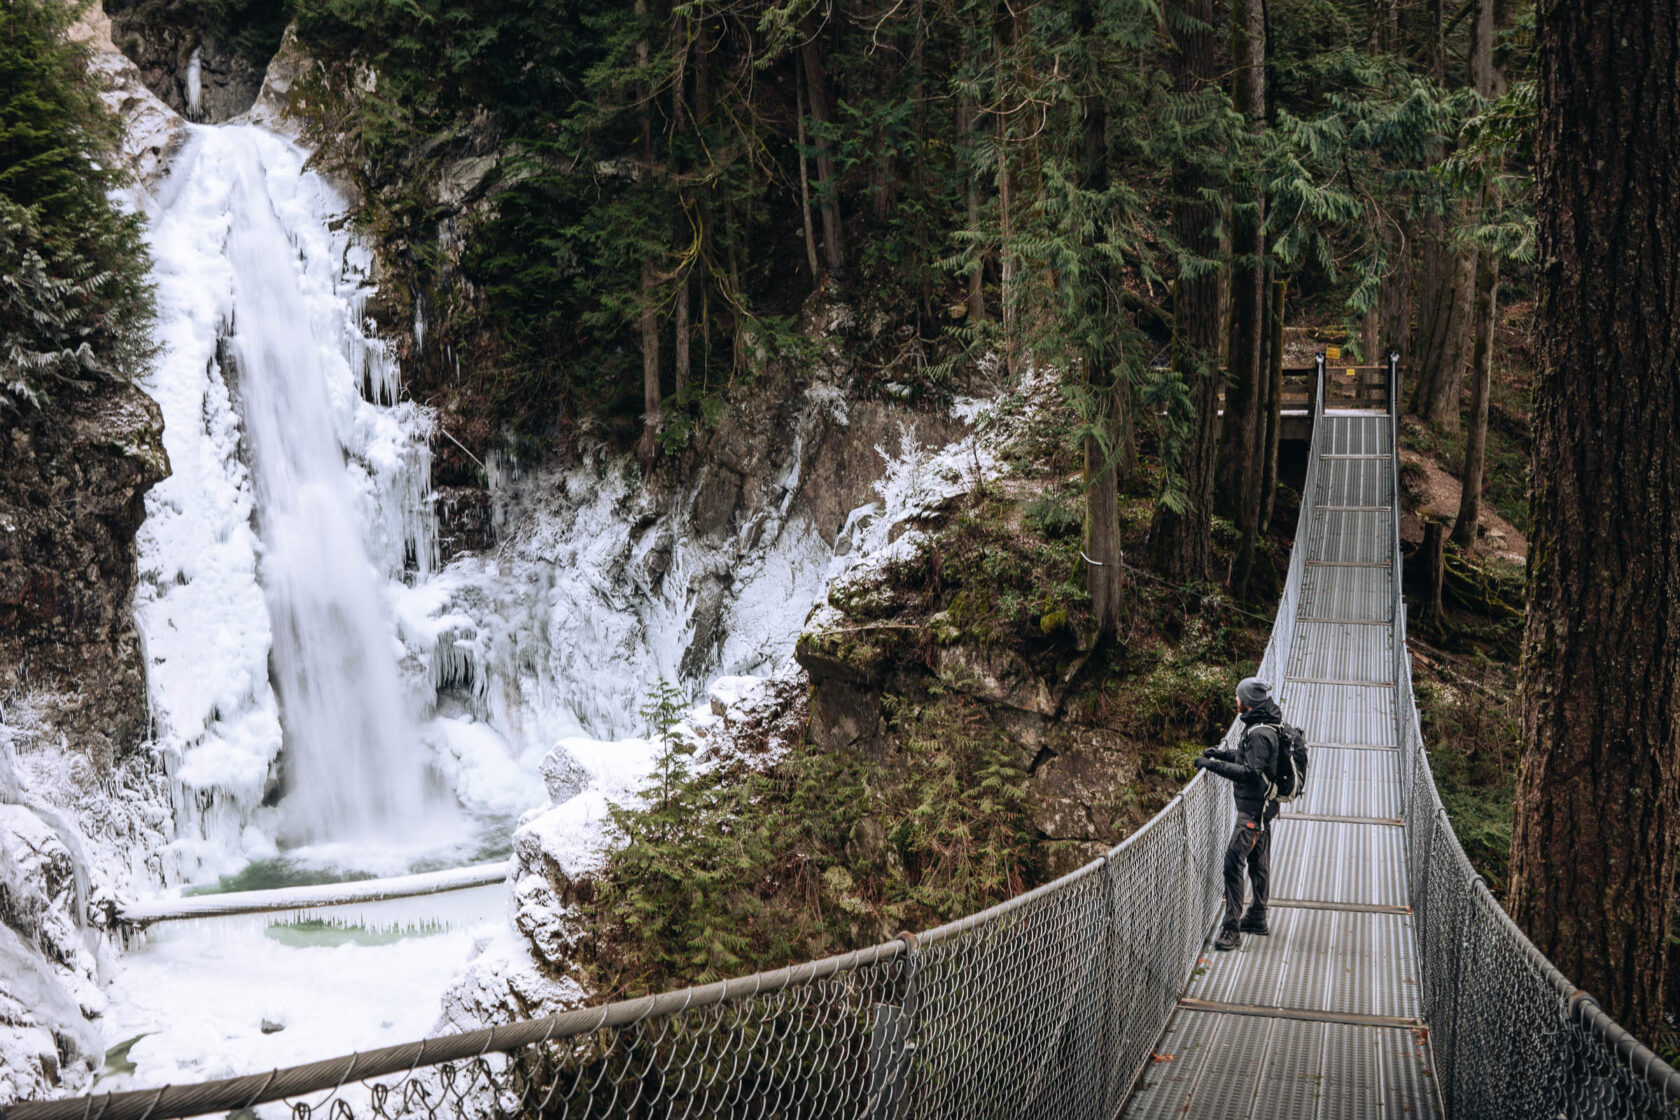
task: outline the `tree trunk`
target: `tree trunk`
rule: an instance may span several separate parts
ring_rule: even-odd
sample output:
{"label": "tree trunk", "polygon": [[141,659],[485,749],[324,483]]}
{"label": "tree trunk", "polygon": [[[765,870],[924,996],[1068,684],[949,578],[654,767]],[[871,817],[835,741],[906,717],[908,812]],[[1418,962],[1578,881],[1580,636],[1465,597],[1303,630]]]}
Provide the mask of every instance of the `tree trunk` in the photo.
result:
{"label": "tree trunk", "polygon": [[[1255,466],[1263,419],[1260,412],[1266,356],[1264,306],[1265,274],[1262,196],[1253,177],[1238,171],[1234,176],[1232,219],[1231,311],[1228,354],[1228,375],[1217,467],[1215,510],[1236,522],[1246,534],[1252,534],[1258,521],[1259,479]],[[1265,105],[1265,34],[1262,0],[1235,0],[1232,38],[1234,107],[1245,119],[1249,132],[1256,135],[1263,129]]]}
{"label": "tree trunk", "polygon": [[1392,53],[1396,50],[1398,42],[1398,0],[1368,0],[1367,50],[1370,54]]}
{"label": "tree trunk", "polygon": [[[1450,539],[1467,553],[1477,541],[1486,445],[1494,335],[1497,313],[1498,259],[1485,248],[1478,255],[1472,328],[1474,342],[1471,370],[1470,430],[1467,436],[1460,505]],[[1473,81],[1479,95],[1490,98],[1496,96],[1499,79],[1492,49],[1497,19],[1496,0],[1479,0],[1475,28],[1475,45],[1472,55]],[[1482,194],[1482,210],[1486,209],[1489,192],[1485,187]]]}
{"label": "tree trunk", "polygon": [[[1420,248],[1423,258],[1417,338],[1409,356],[1417,375],[1410,411],[1431,423],[1453,432],[1459,428],[1459,398],[1475,268],[1475,252],[1459,248],[1453,241],[1453,232],[1465,222],[1464,206],[1454,202],[1444,215],[1432,212],[1426,217],[1424,238]],[[1426,59],[1431,79],[1444,86],[1446,70],[1446,24],[1444,0],[1429,0],[1431,28]]]}
{"label": "tree trunk", "polygon": [[[662,399],[660,381],[659,340],[656,293],[658,274],[657,264],[652,258],[644,257],[640,270],[639,291],[641,306],[638,321],[642,359],[644,407],[642,436],[638,444],[637,455],[644,467],[651,465],[656,455]],[[649,42],[645,34],[637,42],[636,53],[638,74],[637,89],[639,109],[638,120],[641,173],[644,189],[651,190],[655,171],[649,85],[646,76],[650,60]],[[645,21],[648,14],[647,0],[635,0],[634,11],[639,20]]]}
{"label": "tree trunk", "polygon": [[[1418,377],[1409,411],[1451,432],[1459,428],[1459,402],[1474,280],[1475,252],[1460,249],[1452,243],[1448,220],[1433,214],[1425,222],[1423,282],[1416,343],[1411,350]],[[1462,205],[1453,208],[1452,222],[1460,224],[1465,220]]]}
{"label": "tree trunk", "polygon": [[[811,273],[813,286],[817,283],[820,271],[811,211],[807,149],[807,138],[805,124],[806,108],[803,82],[796,76],[796,120],[801,210],[808,266]],[[802,76],[803,65],[797,66]]]}
{"label": "tree trunk", "polygon": [[637,451],[638,457],[644,466],[650,465],[656,455],[662,401],[659,370],[659,336],[657,314],[654,296],[657,278],[653,262],[644,259],[641,268],[640,286],[642,301],[638,324],[641,344],[644,409],[643,432]]}
{"label": "tree trunk", "polygon": [[1518,780],[1511,866],[1513,916],[1551,961],[1637,1036],[1650,1040],[1663,1022],[1666,950],[1675,908],[1675,879],[1680,841],[1680,550],[1674,546],[1680,506],[1680,256],[1680,103],[1680,15],[1670,0],[1557,0],[1541,9],[1536,215],[1540,269],[1539,366],[1534,393],[1533,495],[1527,619],[1521,679],[1526,744]]}
{"label": "tree trunk", "polygon": [[[1098,405],[1096,420],[1107,436],[1106,442],[1088,434],[1084,440],[1085,528],[1086,582],[1099,639],[1116,636],[1125,620],[1125,586],[1118,500],[1118,470],[1123,451],[1122,439],[1129,441],[1128,414],[1129,399],[1126,379],[1115,375],[1113,331],[1103,329],[1094,345],[1088,346],[1081,362],[1087,388]],[[1100,92],[1085,94],[1080,157],[1080,188],[1097,196],[1108,190],[1107,106]],[[1107,293],[1121,287],[1111,268],[1097,264],[1098,282],[1085,281],[1084,315],[1099,322],[1112,322],[1118,313]],[[1075,11],[1075,24],[1081,34],[1090,34],[1095,24],[1097,0],[1084,0]],[[1083,244],[1080,252],[1094,263],[1100,260],[1091,244]]]}
{"label": "tree trunk", "polygon": [[1271,532],[1278,480],[1278,451],[1281,434],[1286,281],[1273,280],[1268,306],[1270,325],[1270,350],[1268,380],[1267,419],[1262,466],[1262,500],[1258,528],[1261,533]]}
{"label": "tree trunk", "polygon": [[1494,326],[1496,318],[1498,262],[1488,250],[1482,250],[1478,256],[1474,327],[1475,338],[1472,371],[1470,414],[1471,427],[1467,437],[1460,503],[1451,536],[1453,543],[1466,550],[1472,548],[1477,538],[1488,420]]}
{"label": "tree trunk", "polygon": [[[1165,500],[1156,506],[1150,541],[1153,565],[1166,577],[1182,581],[1207,579],[1211,568],[1211,517],[1218,424],[1217,403],[1219,380],[1215,364],[1219,332],[1219,269],[1209,269],[1199,276],[1179,279],[1175,304],[1174,365],[1188,389],[1194,416],[1176,418],[1189,429],[1180,464],[1184,508],[1175,511]],[[1175,28],[1174,88],[1180,97],[1193,100],[1217,79],[1214,0],[1175,0],[1183,20]],[[1200,193],[1209,183],[1205,172],[1185,162],[1174,175],[1174,234],[1184,252],[1206,259],[1216,258],[1219,248],[1215,232],[1219,212]]]}
{"label": "tree trunk", "polygon": [[[1006,369],[1012,378],[1017,372],[1017,323],[1019,303],[1016,281],[1018,264],[1013,247],[1012,211],[1013,196],[1010,158],[1010,113],[1003,107],[1008,99],[1006,93],[995,97],[1001,106],[996,115],[996,177],[999,222],[998,227],[999,298],[1000,318],[1003,330]],[[1005,48],[1013,45],[1017,26],[1008,3],[1001,3],[994,12],[994,64],[998,82],[1001,87],[1010,71]]]}
{"label": "tree trunk", "polygon": [[[702,389],[706,387],[710,362],[711,336],[710,294],[713,283],[714,237],[710,192],[702,194],[698,209],[699,229],[699,258],[701,269],[698,286],[700,308],[701,364]],[[710,119],[710,47],[706,20],[702,18],[696,21],[694,36],[695,64],[694,118],[696,131],[702,134]]]}
{"label": "tree trunk", "polygon": [[1461,402],[1464,374],[1469,358],[1472,333],[1477,250],[1460,248],[1454,251],[1450,263],[1452,270],[1452,306],[1445,349],[1442,356],[1436,393],[1431,408],[1426,414],[1428,421],[1445,432],[1456,433],[1461,429]]}
{"label": "tree trunk", "polygon": [[[690,292],[693,263],[698,257],[698,245],[693,244],[696,234],[689,212],[689,201],[681,184],[687,163],[679,155],[680,149],[673,147],[669,160],[673,179],[678,183],[673,216],[675,227],[674,244],[679,254],[674,313],[673,342],[674,394],[681,406],[691,375],[691,318]],[[673,14],[674,71],[671,90],[672,134],[679,135],[687,129],[687,90],[686,69],[692,36],[692,23],[686,18]]]}
{"label": "tree trunk", "polygon": [[[981,323],[987,319],[983,288],[985,255],[976,244],[974,249],[975,261],[967,279],[967,320],[971,323]],[[966,174],[965,199],[969,232],[976,238],[980,236],[981,224],[978,174],[971,166]],[[963,93],[958,99],[958,132],[966,142],[970,141],[977,110],[972,97]]]}
{"label": "tree trunk", "polygon": [[826,77],[823,67],[819,39],[822,29],[813,23],[808,25],[801,51],[811,118],[817,127],[815,140],[818,177],[818,198],[824,233],[824,248],[827,265],[832,272],[838,273],[844,266],[844,248],[837,185],[828,128],[831,118]]}
{"label": "tree trunk", "polygon": [[1444,631],[1445,621],[1442,594],[1445,570],[1444,551],[1446,528],[1444,522],[1433,516],[1425,520],[1423,537],[1418,557],[1422,564],[1423,596],[1417,620],[1422,626]]}

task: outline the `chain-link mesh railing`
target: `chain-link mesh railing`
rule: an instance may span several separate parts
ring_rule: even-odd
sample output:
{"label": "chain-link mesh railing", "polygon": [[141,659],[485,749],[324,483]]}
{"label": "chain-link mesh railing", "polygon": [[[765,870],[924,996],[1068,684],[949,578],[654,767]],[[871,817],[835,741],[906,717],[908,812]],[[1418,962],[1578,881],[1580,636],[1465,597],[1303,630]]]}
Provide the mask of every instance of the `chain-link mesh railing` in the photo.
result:
{"label": "chain-link mesh railing", "polygon": [[[1605,1014],[1594,1001],[1558,972],[1510,919],[1466,857],[1443,807],[1423,745],[1406,642],[1406,611],[1402,593],[1398,517],[1394,534],[1395,709],[1410,889],[1420,961],[1422,1005],[1445,1109],[1454,1118],[1658,1118],[1680,1120],[1680,1075]],[[1396,415],[1393,463],[1398,512],[1399,433]],[[1398,375],[1391,355],[1391,415],[1398,400]]]}
{"label": "chain-link mesh railing", "polygon": [[228,1113],[304,1117],[696,1117],[856,1118],[939,1117],[1074,1120],[1115,1117],[1165,1025],[1217,912],[1213,858],[1230,825],[1230,798],[1213,783],[1199,777],[1142,829],[1104,856],[1059,880],[972,917],[845,956],[728,982],[230,1080],[13,1106],[5,1120],[141,1120]]}
{"label": "chain-link mesh railing", "polygon": [[[1182,993],[1221,903],[1215,863],[1231,826],[1231,801],[1224,788],[1199,775],[1164,810],[1111,852],[1066,877],[974,916],[862,951],[755,976],[222,1081],[14,1105],[0,1120],[162,1120],[203,1115],[306,1117],[772,1118],[1105,1120],[1118,1115]],[[1423,1004],[1444,1104],[1454,1117],[1645,1117],[1680,1120],[1680,1077],[1562,977],[1512,923],[1466,859],[1442,807],[1421,740],[1411,683],[1396,518],[1394,584],[1396,727]],[[1278,681],[1288,656],[1304,574],[1305,550],[1297,547],[1260,676]],[[1306,518],[1321,454],[1316,437],[1308,466]],[[1323,424],[1322,361],[1314,421]],[[1398,399],[1398,377],[1391,360],[1390,409]],[[1396,427],[1391,478],[1399,478]]]}

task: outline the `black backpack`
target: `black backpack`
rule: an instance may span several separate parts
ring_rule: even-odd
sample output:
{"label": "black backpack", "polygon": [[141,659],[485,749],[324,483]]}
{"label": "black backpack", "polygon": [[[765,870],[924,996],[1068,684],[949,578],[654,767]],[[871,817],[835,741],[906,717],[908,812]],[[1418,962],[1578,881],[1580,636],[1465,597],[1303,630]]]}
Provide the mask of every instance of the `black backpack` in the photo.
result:
{"label": "black backpack", "polygon": [[1273,788],[1272,800],[1280,802],[1291,802],[1301,796],[1304,790],[1308,769],[1308,753],[1306,740],[1303,730],[1281,721],[1274,729],[1279,742],[1279,748],[1274,759]]}

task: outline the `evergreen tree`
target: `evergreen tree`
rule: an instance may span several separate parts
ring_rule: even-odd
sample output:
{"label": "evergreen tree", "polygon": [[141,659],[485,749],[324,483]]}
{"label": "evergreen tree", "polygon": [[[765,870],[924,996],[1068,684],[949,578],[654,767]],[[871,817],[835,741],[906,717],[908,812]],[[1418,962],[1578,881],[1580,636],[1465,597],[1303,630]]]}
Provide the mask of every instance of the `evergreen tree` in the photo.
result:
{"label": "evergreen tree", "polygon": [[120,212],[107,196],[123,179],[112,158],[115,123],[90,88],[85,71],[86,47],[66,38],[78,9],[52,0],[13,0],[0,6],[0,405],[10,409],[41,404],[57,393],[77,391],[105,379],[135,377],[148,361],[151,308],[139,217]]}
{"label": "evergreen tree", "polygon": [[1179,273],[1175,284],[1173,370],[1188,389],[1189,414],[1176,418],[1189,435],[1175,455],[1168,456],[1167,495],[1158,506],[1150,533],[1153,565],[1167,577],[1184,582],[1209,578],[1212,553],[1211,526],[1218,427],[1218,342],[1220,327],[1220,282],[1219,207],[1211,200],[1219,195],[1219,162],[1225,148],[1215,43],[1215,7],[1212,0],[1179,0],[1167,9],[1175,46],[1174,83],[1181,126],[1173,187],[1173,231],[1179,250]]}

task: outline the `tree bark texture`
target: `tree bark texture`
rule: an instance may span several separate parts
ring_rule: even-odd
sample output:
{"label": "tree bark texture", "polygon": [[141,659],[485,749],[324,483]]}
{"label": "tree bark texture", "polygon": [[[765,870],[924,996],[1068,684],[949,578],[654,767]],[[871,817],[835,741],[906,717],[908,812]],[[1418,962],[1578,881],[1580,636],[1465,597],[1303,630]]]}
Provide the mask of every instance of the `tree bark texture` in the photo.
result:
{"label": "tree bark texture", "polygon": [[[970,323],[982,323],[986,318],[984,291],[985,254],[976,248],[976,259],[967,278],[967,318]],[[972,167],[967,172],[965,187],[965,201],[969,230],[977,239],[981,229],[981,222],[978,175]],[[967,140],[971,136],[977,111],[972,96],[959,94],[957,105],[958,133]]]}
{"label": "tree bark texture", "polygon": [[[678,256],[673,331],[674,392],[680,403],[684,396],[691,376],[691,306],[692,262],[698,259],[699,246],[694,243],[694,232],[685,191],[679,185],[674,213],[675,228],[673,245]],[[693,24],[687,18],[673,17],[672,39],[677,44],[671,94],[673,134],[682,132],[687,114],[686,62],[693,39]],[[687,168],[679,154],[680,149],[674,147],[670,156],[670,168],[679,184]]]}
{"label": "tree bark texture", "polygon": [[[1449,431],[1458,430],[1458,406],[1474,276],[1474,253],[1461,250],[1451,242],[1446,219],[1433,214],[1425,221],[1425,235],[1421,248],[1423,263],[1417,328],[1411,355],[1417,376],[1409,411]],[[1461,207],[1453,221],[1462,221]]]}
{"label": "tree bark texture", "polygon": [[[1118,500],[1117,456],[1112,447],[1107,454],[1096,439],[1088,436],[1083,443],[1086,498],[1086,581],[1099,638],[1114,636],[1125,621],[1125,586]],[[1111,369],[1092,369],[1087,374],[1093,381],[1107,380],[1107,391],[1096,385],[1098,400],[1106,404],[1105,415],[1111,435],[1121,427],[1120,418],[1125,405],[1124,395],[1115,384]]]}
{"label": "tree bark texture", "polygon": [[[1228,375],[1217,467],[1215,510],[1236,522],[1248,534],[1258,522],[1259,490],[1256,455],[1263,419],[1260,412],[1266,358],[1264,304],[1265,278],[1262,198],[1254,178],[1239,169],[1235,176],[1232,221],[1231,310],[1228,355]],[[1265,31],[1262,0],[1235,0],[1232,32],[1233,102],[1252,134],[1263,129],[1265,106]]]}
{"label": "tree bark texture", "polygon": [[1670,0],[1558,0],[1541,8],[1537,203],[1540,275],[1539,367],[1534,394],[1533,499],[1522,686],[1525,744],[1517,791],[1511,868],[1513,916],[1554,964],[1634,1033],[1651,1040],[1663,1017],[1666,946],[1674,913],[1680,810],[1680,336],[1680,31],[1680,9]]}
{"label": "tree bark texture", "polygon": [[1442,593],[1445,572],[1444,551],[1446,527],[1443,521],[1431,517],[1424,523],[1424,536],[1419,549],[1418,558],[1422,565],[1423,594],[1417,621],[1423,626],[1444,629],[1445,623]]}
{"label": "tree bark texture", "polygon": [[[995,114],[996,134],[996,178],[998,205],[999,314],[1003,332],[1006,366],[1011,378],[1019,372],[1019,315],[1021,302],[1017,277],[1019,262],[1014,245],[1013,210],[1015,187],[1011,157],[1011,112],[1001,107]],[[1024,25],[1006,1],[995,9],[993,42],[995,71],[1000,84],[1016,66]],[[1007,98],[998,95],[997,99],[1001,106]]]}
{"label": "tree bark texture", "polygon": [[[1455,432],[1458,428],[1458,403],[1474,273],[1474,255],[1453,244],[1450,231],[1463,224],[1463,207],[1455,204],[1447,216],[1432,212],[1426,217],[1420,251],[1422,260],[1417,325],[1408,357],[1416,376],[1409,411],[1433,424]],[[1444,0],[1429,0],[1430,30],[1425,59],[1431,77],[1439,86],[1446,83],[1446,6]]]}
{"label": "tree bark texture", "polygon": [[[1151,531],[1152,563],[1163,576],[1183,581],[1207,579],[1211,568],[1211,520],[1218,427],[1219,269],[1207,269],[1199,276],[1179,278],[1175,309],[1174,366],[1186,384],[1194,411],[1181,465],[1187,507],[1181,512],[1157,504]],[[1192,99],[1217,80],[1215,25],[1216,15],[1214,0],[1176,0],[1180,18],[1172,29],[1176,48],[1174,83],[1179,96]],[[1186,161],[1174,175],[1173,226],[1182,252],[1204,260],[1216,258],[1220,250],[1215,233],[1218,211],[1200,193],[1208,184],[1207,172]]]}

